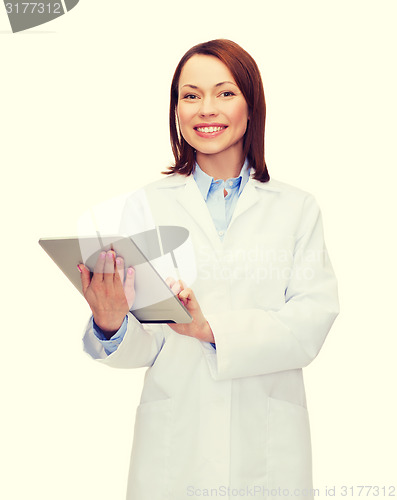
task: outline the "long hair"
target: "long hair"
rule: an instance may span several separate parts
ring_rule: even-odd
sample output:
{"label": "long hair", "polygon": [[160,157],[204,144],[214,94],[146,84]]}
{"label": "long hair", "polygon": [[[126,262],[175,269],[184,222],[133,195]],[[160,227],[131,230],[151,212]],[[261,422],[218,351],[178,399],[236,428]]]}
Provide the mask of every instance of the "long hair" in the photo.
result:
{"label": "long hair", "polygon": [[171,86],[169,121],[170,131],[170,140],[175,162],[164,174],[178,173],[184,175],[191,175],[195,164],[195,151],[184,139],[177,125],[177,108],[179,96],[178,86],[181,72],[185,64],[193,55],[200,54],[214,56],[224,63],[230,71],[243,95],[248,105],[250,117],[243,140],[243,153],[254,172],[253,178],[265,183],[270,179],[265,160],[265,150],[264,152],[266,106],[262,80],[257,64],[251,56],[235,42],[225,39],[216,39],[196,45],[187,51],[179,62],[174,74]]}

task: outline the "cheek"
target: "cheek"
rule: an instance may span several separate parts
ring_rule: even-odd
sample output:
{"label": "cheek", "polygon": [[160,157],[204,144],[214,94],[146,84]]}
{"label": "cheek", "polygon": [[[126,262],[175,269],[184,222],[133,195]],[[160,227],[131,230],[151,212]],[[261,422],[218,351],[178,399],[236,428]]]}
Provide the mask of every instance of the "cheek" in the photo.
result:
{"label": "cheek", "polygon": [[248,107],[246,103],[245,103],[238,107],[238,112],[240,119],[246,123],[248,119]]}
{"label": "cheek", "polygon": [[179,129],[180,133],[184,139],[190,146],[194,147],[192,143],[192,136],[193,132],[191,128],[191,124],[192,114],[190,110],[185,109],[184,110],[182,106],[177,108],[177,114],[179,125]]}
{"label": "cheek", "polygon": [[192,112],[180,105],[177,109],[177,114],[181,130],[182,129],[183,129],[187,126],[190,121],[192,117]]}
{"label": "cheek", "polygon": [[234,110],[233,115],[233,121],[237,124],[239,125],[239,130],[241,130],[242,134],[244,134],[246,130],[247,126],[248,116],[248,109],[246,105],[246,104],[239,106]]}

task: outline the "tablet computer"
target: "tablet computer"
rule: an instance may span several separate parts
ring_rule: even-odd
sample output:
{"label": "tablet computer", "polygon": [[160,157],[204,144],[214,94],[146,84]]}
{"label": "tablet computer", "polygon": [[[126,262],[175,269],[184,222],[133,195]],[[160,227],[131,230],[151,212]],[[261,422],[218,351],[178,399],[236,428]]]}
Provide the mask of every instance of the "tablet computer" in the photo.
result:
{"label": "tablet computer", "polygon": [[42,238],[38,241],[40,245],[78,290],[82,294],[81,280],[77,265],[83,263],[92,273],[100,252],[113,250],[124,259],[126,269],[131,266],[135,268],[135,300],[130,311],[141,323],[188,323],[192,321],[192,317],[155,268],[142,251],[142,246],[138,247],[132,238],[110,235],[104,236]]}

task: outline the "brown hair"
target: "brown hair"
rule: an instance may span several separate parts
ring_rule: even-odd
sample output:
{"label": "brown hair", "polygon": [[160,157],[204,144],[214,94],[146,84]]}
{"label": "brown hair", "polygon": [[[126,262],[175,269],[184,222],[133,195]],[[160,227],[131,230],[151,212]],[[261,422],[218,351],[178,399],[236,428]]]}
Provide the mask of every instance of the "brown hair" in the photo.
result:
{"label": "brown hair", "polygon": [[178,173],[184,175],[191,175],[195,164],[195,151],[184,139],[177,127],[177,108],[179,96],[178,88],[181,71],[186,62],[194,55],[199,54],[215,56],[225,64],[232,74],[248,105],[250,117],[244,137],[243,152],[254,172],[254,178],[262,182],[266,182],[270,179],[265,160],[264,150],[266,105],[262,81],[260,73],[256,63],[250,55],[236,43],[226,39],[216,39],[196,45],[187,51],[180,61],[175,71],[171,85],[170,108],[169,120],[171,145],[176,164],[169,166],[169,170],[161,173],[167,174]]}

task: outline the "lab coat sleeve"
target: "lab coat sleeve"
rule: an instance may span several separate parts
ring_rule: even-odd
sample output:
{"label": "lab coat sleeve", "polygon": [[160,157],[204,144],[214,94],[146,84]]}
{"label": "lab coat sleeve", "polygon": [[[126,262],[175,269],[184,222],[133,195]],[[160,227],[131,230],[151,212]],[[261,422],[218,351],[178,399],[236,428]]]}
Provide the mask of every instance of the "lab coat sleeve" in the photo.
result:
{"label": "lab coat sleeve", "polygon": [[297,234],[290,277],[285,294],[285,304],[278,310],[267,310],[259,308],[232,310],[206,315],[214,335],[217,350],[203,349],[213,378],[217,380],[253,376],[304,367],[316,357],[339,311],[337,283],[324,243],[322,220],[319,208],[313,197],[308,196],[302,206],[302,213]]}
{"label": "lab coat sleeve", "polygon": [[116,350],[122,341],[126,332],[127,328],[128,320],[128,316],[126,316],[121,326],[117,332],[109,339],[106,336],[102,330],[96,325],[95,321],[93,321],[93,331],[96,337],[101,343],[105,350],[106,354],[110,354]]}
{"label": "lab coat sleeve", "polygon": [[103,345],[94,333],[92,316],[87,325],[83,340],[84,351],[94,359],[103,364],[117,368],[132,368],[147,367],[152,365],[157,357],[165,341],[163,325],[142,325],[130,312],[128,314],[127,330],[120,344],[114,352],[108,355]]}
{"label": "lab coat sleeve", "polygon": [[[165,341],[165,329],[163,325],[147,324],[143,325],[129,312],[127,318],[127,329],[119,345],[114,345],[115,349],[106,349],[107,343],[101,342],[95,334],[92,316],[87,325],[83,339],[84,351],[94,359],[109,366],[119,368],[135,368],[152,366]],[[140,189],[127,196],[121,215],[121,220],[119,224],[119,235],[130,236],[156,227],[146,195],[145,189]]]}

